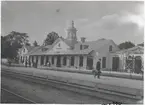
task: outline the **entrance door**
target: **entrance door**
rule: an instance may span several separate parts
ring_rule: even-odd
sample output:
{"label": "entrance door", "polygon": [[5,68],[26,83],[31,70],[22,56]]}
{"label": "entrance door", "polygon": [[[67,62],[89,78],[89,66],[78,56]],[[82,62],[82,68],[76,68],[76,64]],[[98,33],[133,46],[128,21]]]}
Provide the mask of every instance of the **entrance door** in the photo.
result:
{"label": "entrance door", "polygon": [[87,57],[87,69],[92,70],[93,68],[93,58],[89,57]]}
{"label": "entrance door", "polygon": [[61,67],[61,61],[60,56],[57,56],[57,65],[55,66],[60,67]]}
{"label": "entrance door", "polygon": [[41,56],[41,65],[45,64],[44,63],[44,56]]}
{"label": "entrance door", "polygon": [[142,57],[138,56],[136,57],[135,58],[135,64],[134,69],[135,67],[135,73],[140,73],[141,71],[142,63],[141,58]]}
{"label": "entrance door", "polygon": [[119,57],[113,57],[112,62],[112,69],[113,71],[117,71],[119,68]]}

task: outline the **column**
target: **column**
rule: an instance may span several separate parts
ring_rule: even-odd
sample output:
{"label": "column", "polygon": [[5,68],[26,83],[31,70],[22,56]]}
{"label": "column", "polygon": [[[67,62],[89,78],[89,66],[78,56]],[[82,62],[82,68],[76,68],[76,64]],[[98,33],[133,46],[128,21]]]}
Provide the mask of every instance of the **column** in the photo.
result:
{"label": "column", "polygon": [[123,70],[125,70],[126,62],[126,58],[124,54],[123,55]]}
{"label": "column", "polygon": [[61,68],[63,65],[63,60],[64,56],[61,56]]}
{"label": "column", "polygon": [[38,59],[38,64],[40,67],[41,63],[41,56],[39,54]]}
{"label": "column", "polygon": [[93,69],[96,69],[97,57],[93,57]]}
{"label": "column", "polygon": [[79,56],[75,56],[75,66],[78,70],[79,66]]}
{"label": "column", "polygon": [[21,62],[21,56],[19,54],[19,65]]}
{"label": "column", "polygon": [[54,56],[54,65],[56,68],[57,64],[57,56]]}
{"label": "column", "polygon": [[31,63],[31,56],[29,56],[29,60]]}
{"label": "column", "polygon": [[70,58],[71,57],[67,56],[67,67],[71,66],[70,65]]}
{"label": "column", "polygon": [[51,57],[50,55],[48,60],[52,66],[52,55]]}
{"label": "column", "polygon": [[87,56],[84,56],[83,59],[83,68],[86,69],[87,61]]}
{"label": "column", "polygon": [[36,56],[34,56],[34,61],[36,64]]}
{"label": "column", "polygon": [[43,65],[46,65],[46,56],[47,58],[46,54],[44,57],[44,61]]}

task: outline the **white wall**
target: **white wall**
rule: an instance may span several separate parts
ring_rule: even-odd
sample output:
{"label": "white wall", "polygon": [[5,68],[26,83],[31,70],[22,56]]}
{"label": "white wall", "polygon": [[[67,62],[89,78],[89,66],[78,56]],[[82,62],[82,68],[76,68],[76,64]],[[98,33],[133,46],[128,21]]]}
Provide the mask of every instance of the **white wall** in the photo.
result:
{"label": "white wall", "polygon": [[[96,64],[99,59],[101,59],[101,68],[102,66],[102,57],[106,57],[106,67],[107,69],[111,69],[112,67],[112,57],[110,57],[109,46],[112,45],[112,51],[117,51],[118,50],[118,46],[117,48],[112,41],[109,41],[109,42],[101,47],[97,50],[92,53],[93,57],[94,55],[93,67],[96,67]],[[96,56],[96,52],[98,52],[98,56]]]}
{"label": "white wall", "polygon": [[[52,51],[56,52],[61,51],[65,51],[69,50],[70,47],[64,42],[61,40],[51,49],[50,53],[51,51],[54,52]],[[59,47],[59,45],[60,45],[60,46]]]}

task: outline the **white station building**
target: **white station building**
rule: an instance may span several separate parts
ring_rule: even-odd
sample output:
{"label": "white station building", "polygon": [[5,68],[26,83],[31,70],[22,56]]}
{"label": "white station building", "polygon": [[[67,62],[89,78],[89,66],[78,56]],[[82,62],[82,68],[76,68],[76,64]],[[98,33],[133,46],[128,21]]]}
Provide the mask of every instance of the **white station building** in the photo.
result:
{"label": "white station building", "polygon": [[[124,61],[117,60],[120,58],[113,58],[120,54],[117,54],[120,50],[113,40],[104,39],[100,39],[92,41],[86,41],[84,37],[81,38],[81,41],[78,41],[77,36],[77,30],[74,26],[74,22],[72,21],[71,25],[68,27],[66,35],[66,38],[61,38],[63,37],[58,38],[52,45],[43,46],[39,46],[31,49],[27,54],[24,54],[22,58],[20,54],[20,61],[28,59],[27,60],[32,63],[37,63],[38,67],[44,66],[49,61],[51,65],[51,67],[56,67],[82,69],[86,70],[84,69],[92,70],[92,68],[96,68],[96,64],[99,59],[101,59],[101,68],[104,69],[114,70],[116,71],[120,69],[124,69],[126,68],[121,68],[123,63],[120,63]],[[120,62],[119,63],[115,63],[118,62]],[[25,48],[24,46],[23,49]],[[24,50],[19,50],[22,51]]]}

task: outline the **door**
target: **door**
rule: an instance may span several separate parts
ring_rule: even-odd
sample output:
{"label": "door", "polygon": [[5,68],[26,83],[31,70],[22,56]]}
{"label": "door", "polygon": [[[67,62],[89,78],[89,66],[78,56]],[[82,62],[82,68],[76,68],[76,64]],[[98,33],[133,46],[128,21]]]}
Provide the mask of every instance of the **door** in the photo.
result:
{"label": "door", "polygon": [[87,69],[92,70],[93,68],[93,58],[89,57],[87,57]]}
{"label": "door", "polygon": [[44,63],[44,56],[41,56],[41,65],[45,64]]}
{"label": "door", "polygon": [[119,68],[119,57],[113,57],[112,62],[112,69],[113,71],[117,71]]}
{"label": "door", "polygon": [[141,72],[142,64],[141,58],[142,57],[138,56],[136,57],[135,58],[135,64],[134,69],[135,67],[135,73],[140,73]]}
{"label": "door", "polygon": [[102,60],[102,68],[106,68],[106,57],[103,57]]}
{"label": "door", "polygon": [[60,56],[57,56],[57,67],[61,67],[61,61]]}

